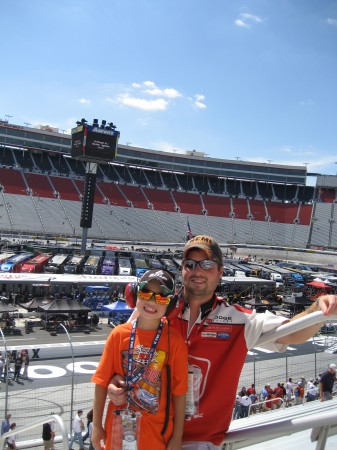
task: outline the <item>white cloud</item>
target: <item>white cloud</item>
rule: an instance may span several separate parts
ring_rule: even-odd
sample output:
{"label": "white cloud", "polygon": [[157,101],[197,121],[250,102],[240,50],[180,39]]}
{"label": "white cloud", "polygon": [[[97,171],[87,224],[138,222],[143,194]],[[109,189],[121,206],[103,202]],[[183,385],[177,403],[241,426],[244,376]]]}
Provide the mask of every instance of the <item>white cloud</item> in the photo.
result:
{"label": "white cloud", "polygon": [[234,21],[235,25],[239,27],[244,27],[248,28],[254,23],[262,23],[263,21],[264,20],[260,17],[252,14],[246,13],[242,13],[238,16],[240,17]]}
{"label": "white cloud", "polygon": [[82,104],[90,104],[91,102],[91,100],[85,98],[81,98],[80,100],[79,98],[79,103]]}
{"label": "white cloud", "polygon": [[252,22],[261,23],[262,21],[262,19],[258,16],[247,13],[243,13],[239,16],[245,20],[252,21]]}
{"label": "white cloud", "polygon": [[235,19],[235,24],[240,27],[249,27],[249,25],[242,21],[243,20],[238,19],[236,21]]}
{"label": "white cloud", "polygon": [[124,86],[124,92],[119,93],[114,97],[106,97],[107,102],[121,105],[147,111],[163,111],[168,109],[173,104],[173,100],[180,98],[190,100],[194,107],[201,109],[207,108],[204,95],[197,94],[192,97],[194,98],[186,97],[175,88],[165,88],[158,87],[153,81],[147,80],[142,82],[134,82],[128,86]]}
{"label": "white cloud", "polygon": [[154,82],[150,81],[146,81],[142,83],[145,85],[143,86],[145,86],[152,89],[155,88],[156,88],[156,86]]}
{"label": "white cloud", "polygon": [[328,18],[326,21],[328,25],[335,26],[337,26],[337,19]]}
{"label": "white cloud", "polygon": [[194,106],[199,109],[203,109],[207,108],[207,106],[204,102],[205,98],[205,96],[200,94],[197,94],[195,95]]}
{"label": "white cloud", "polygon": [[133,97],[128,94],[122,94],[117,98],[118,103],[124,106],[129,106],[134,108],[143,110],[148,111],[161,111],[166,110],[168,106],[168,102],[164,99],[160,98],[155,100],[149,100],[142,98]]}
{"label": "white cloud", "polygon": [[156,150],[158,150],[168,152],[173,152],[174,147],[173,144],[165,141],[157,141],[152,144]]}
{"label": "white cloud", "polygon": [[172,88],[160,89],[156,87],[152,88],[154,89],[148,89],[143,92],[145,93],[154,96],[162,96],[164,97],[173,99],[174,98],[180,97],[183,95],[176,90]]}

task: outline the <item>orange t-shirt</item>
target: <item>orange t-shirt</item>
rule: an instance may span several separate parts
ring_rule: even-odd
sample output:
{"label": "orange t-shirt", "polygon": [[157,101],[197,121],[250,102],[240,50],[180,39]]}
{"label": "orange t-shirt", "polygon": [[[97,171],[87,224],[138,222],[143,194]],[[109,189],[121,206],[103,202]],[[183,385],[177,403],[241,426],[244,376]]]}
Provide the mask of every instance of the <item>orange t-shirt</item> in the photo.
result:
{"label": "orange t-shirt", "polygon": [[[153,358],[134,389],[130,391],[130,407],[142,413],[140,428],[139,450],[147,450],[151,448],[158,450],[166,448],[161,433],[165,420],[166,397],[167,387],[167,376],[166,365],[169,364],[171,375],[171,398],[169,422],[165,436],[166,445],[172,434],[174,413],[172,401],[172,395],[181,395],[187,393],[188,359],[187,349],[181,334],[170,327],[169,334],[167,325],[165,324]],[[113,375],[117,373],[126,376],[129,346],[132,323],[127,323],[116,327],[109,335],[98,367],[91,381],[101,386],[107,387]],[[133,356],[133,371],[137,372],[147,363],[151,346],[157,330],[141,330],[137,328]],[[122,408],[116,407],[109,401],[105,424],[105,430],[107,435],[106,448],[111,449],[111,434],[113,418],[113,410]]]}

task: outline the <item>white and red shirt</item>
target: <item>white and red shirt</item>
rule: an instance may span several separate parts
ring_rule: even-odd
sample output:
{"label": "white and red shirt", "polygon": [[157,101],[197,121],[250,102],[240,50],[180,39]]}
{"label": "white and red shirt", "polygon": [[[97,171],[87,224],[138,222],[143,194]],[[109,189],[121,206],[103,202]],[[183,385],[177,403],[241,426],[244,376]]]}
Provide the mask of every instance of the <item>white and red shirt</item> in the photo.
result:
{"label": "white and red shirt", "polygon": [[[202,305],[199,317],[188,334],[187,333],[190,314],[190,309],[186,308],[182,315],[171,321],[171,325],[182,333],[188,348],[189,365],[201,372],[202,376],[199,403],[199,414],[185,421],[183,441],[209,441],[216,445],[221,443],[230,424],[235,400],[237,385],[246,356],[248,350],[258,345],[258,341],[261,334],[276,328],[284,322],[284,318],[274,315],[268,311],[257,314],[255,310],[247,310],[237,305],[229,305],[222,299],[214,297],[207,305]],[[284,351],[287,346],[273,343],[263,344],[263,348],[273,351]]]}

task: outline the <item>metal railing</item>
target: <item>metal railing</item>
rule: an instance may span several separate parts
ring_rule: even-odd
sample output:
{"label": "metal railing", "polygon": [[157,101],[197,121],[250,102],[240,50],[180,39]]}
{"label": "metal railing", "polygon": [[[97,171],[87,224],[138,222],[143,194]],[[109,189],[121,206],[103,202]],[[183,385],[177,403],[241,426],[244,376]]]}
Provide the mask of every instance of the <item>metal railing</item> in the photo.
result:
{"label": "metal railing", "polygon": [[245,447],[263,442],[269,441],[276,438],[282,437],[312,428],[310,439],[313,442],[317,441],[316,450],[324,450],[328,436],[337,434],[337,410],[317,413],[309,416],[284,418],[283,420],[275,419],[275,421],[264,424],[260,424],[255,426],[246,427],[245,429],[235,430],[227,432],[226,436],[223,442],[223,449],[228,450],[241,449]]}
{"label": "metal railing", "polygon": [[[14,435],[16,436],[26,432],[29,430],[39,427],[46,423],[54,422],[58,423],[61,434],[61,441],[63,445],[63,450],[69,450],[69,438],[67,430],[63,421],[58,415],[50,415],[43,418],[28,425],[23,426],[12,431],[7,432],[0,437],[0,450],[4,449],[7,438]],[[33,442],[28,445],[17,445],[17,448],[30,448],[33,446]],[[40,445],[37,442],[36,445]]]}
{"label": "metal railing", "polygon": [[[282,418],[278,417],[268,423],[265,423],[247,426],[243,429],[228,431],[223,442],[223,449],[228,450],[240,449],[255,444],[279,437],[285,436],[312,428],[311,437],[312,442],[317,441],[316,450],[324,450],[328,436],[337,434],[337,411],[333,410],[328,412],[316,410],[314,414],[301,417]],[[328,320],[337,320],[337,316],[324,316],[322,310],[308,315],[282,325],[276,329],[263,334],[258,341],[258,345],[274,341],[284,336]]]}
{"label": "metal railing", "polygon": [[[254,409],[255,406],[266,404],[268,402],[272,403],[276,401],[281,401],[281,404],[279,408],[276,407],[275,409],[285,408],[285,403],[283,399],[278,397],[276,398],[277,397],[270,399],[257,402],[250,404],[248,410],[248,416],[249,418],[251,410]],[[272,409],[274,408],[269,408]],[[260,411],[260,408],[259,409]]]}

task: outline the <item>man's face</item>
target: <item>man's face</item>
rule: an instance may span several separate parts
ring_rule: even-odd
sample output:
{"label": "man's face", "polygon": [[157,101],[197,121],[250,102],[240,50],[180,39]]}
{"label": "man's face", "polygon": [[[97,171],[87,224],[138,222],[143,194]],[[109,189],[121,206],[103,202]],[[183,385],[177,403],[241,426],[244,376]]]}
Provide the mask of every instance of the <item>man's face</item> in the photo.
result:
{"label": "man's face", "polygon": [[[199,300],[201,304],[210,300],[222,276],[223,268],[217,265],[213,268],[208,270],[203,269],[202,270],[198,264],[194,269],[186,269],[183,264],[182,271],[182,278],[186,296],[188,300]],[[202,250],[196,249],[192,249],[187,255],[185,259],[190,259],[196,261],[201,261],[209,258],[207,256]]]}

